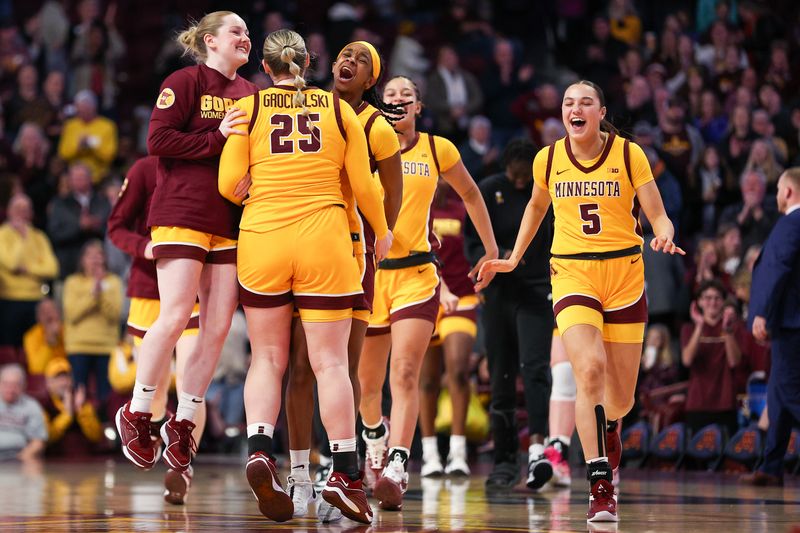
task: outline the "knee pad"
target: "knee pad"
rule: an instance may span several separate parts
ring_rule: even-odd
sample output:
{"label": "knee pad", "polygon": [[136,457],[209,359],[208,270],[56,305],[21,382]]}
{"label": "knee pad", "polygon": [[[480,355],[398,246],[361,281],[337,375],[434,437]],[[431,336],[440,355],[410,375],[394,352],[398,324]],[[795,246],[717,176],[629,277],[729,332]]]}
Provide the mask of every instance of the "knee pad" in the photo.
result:
{"label": "knee pad", "polygon": [[561,362],[556,364],[551,368],[552,384],[550,400],[561,401],[575,401],[577,392],[576,385],[570,362]]}

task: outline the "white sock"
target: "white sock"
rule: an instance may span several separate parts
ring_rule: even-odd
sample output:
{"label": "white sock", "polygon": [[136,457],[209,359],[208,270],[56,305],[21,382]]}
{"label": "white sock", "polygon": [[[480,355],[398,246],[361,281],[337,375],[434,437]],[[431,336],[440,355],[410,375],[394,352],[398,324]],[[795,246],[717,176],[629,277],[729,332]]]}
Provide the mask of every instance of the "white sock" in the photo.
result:
{"label": "white sock", "polygon": [[540,443],[534,443],[529,446],[529,462],[530,462],[542,456],[544,451],[544,445]]}
{"label": "white sock", "polygon": [[552,436],[547,440],[548,445],[552,444],[553,442],[557,440],[568,446],[570,445],[570,442],[571,438],[567,436],[561,435],[554,435],[556,436]]}
{"label": "white sock", "polygon": [[178,406],[176,412],[176,421],[188,420],[192,423],[197,409],[203,402],[203,398],[192,395],[185,392],[180,392],[178,396]]}
{"label": "white sock", "polygon": [[428,437],[422,437],[421,440],[423,451],[423,459],[432,460],[438,457],[438,444],[436,436],[430,436]]}
{"label": "white sock", "polygon": [[132,412],[136,412],[151,413],[151,406],[156,390],[156,385],[147,385],[136,380],[133,391],[133,395],[130,404],[129,410]]}
{"label": "white sock", "polygon": [[356,452],[356,439],[357,438],[353,437],[348,439],[330,440],[330,448],[332,453],[352,452]]}
{"label": "white sock", "polygon": [[592,464],[599,462],[608,462],[608,457],[604,456],[603,457],[599,457],[585,461],[587,465]]}
{"label": "white sock", "polygon": [[249,438],[255,435],[261,434],[266,436],[272,439],[274,432],[274,426],[265,422],[258,422],[254,423],[248,424],[247,429],[247,437]]}
{"label": "white sock", "polygon": [[462,435],[451,435],[449,441],[450,449],[449,454],[451,457],[455,457],[466,458],[467,454],[466,445],[466,436]]}
{"label": "white sock", "polygon": [[297,480],[304,481],[310,481],[309,469],[310,461],[310,449],[306,449],[304,450],[290,450],[291,476]]}

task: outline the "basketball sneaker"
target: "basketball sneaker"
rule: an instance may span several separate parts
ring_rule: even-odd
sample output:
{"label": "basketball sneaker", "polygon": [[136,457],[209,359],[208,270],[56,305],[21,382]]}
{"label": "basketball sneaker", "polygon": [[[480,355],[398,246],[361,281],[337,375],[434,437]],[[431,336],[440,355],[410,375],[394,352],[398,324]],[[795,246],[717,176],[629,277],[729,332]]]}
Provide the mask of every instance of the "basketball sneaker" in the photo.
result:
{"label": "basketball sneaker", "polygon": [[293,517],[305,517],[308,513],[308,507],[310,503],[315,503],[317,494],[312,481],[308,480],[296,480],[293,476],[289,476],[287,480],[287,486],[289,495],[292,500],[294,508]]}
{"label": "basketball sneaker", "polygon": [[553,466],[545,454],[542,454],[529,461],[528,468],[528,475],[526,483],[527,487],[533,490],[537,490],[543,487],[553,476]]}
{"label": "basketball sneaker", "polygon": [[294,512],[293,500],[284,490],[278,477],[274,459],[261,452],[257,452],[250,456],[246,466],[246,476],[252,491],[258,502],[260,512],[266,517],[277,522],[283,522],[291,519]]}
{"label": "basketball sneaker", "polygon": [[386,464],[388,448],[388,441],[389,435],[387,430],[384,436],[375,439],[371,439],[366,436],[366,432],[362,432],[362,437],[366,445],[365,462],[365,474],[363,480],[365,486],[370,489],[374,488],[375,484],[382,473]]}
{"label": "basketball sneaker", "polygon": [[174,505],[184,505],[187,494],[191,485],[193,474],[193,470],[190,465],[185,471],[179,472],[173,469],[168,469],[165,475],[164,482],[165,489],[164,494],[165,501]]}
{"label": "basketball sneaker", "polygon": [[192,434],[195,424],[187,419],[177,421],[175,416],[171,416],[161,428],[160,433],[165,446],[163,454],[164,460],[169,467],[179,472],[185,471],[189,466],[193,457],[197,450],[197,445]]}
{"label": "basketball sneaker", "polygon": [[319,520],[323,523],[327,523],[338,522],[342,517],[342,512],[336,507],[332,505],[323,498],[319,498],[316,512]]}
{"label": "basketball sneaker", "polygon": [[327,483],[330,474],[332,470],[332,458],[320,454],[319,459],[320,463],[315,475],[314,484],[314,488],[319,494]]}
{"label": "basketball sneaker", "polygon": [[379,507],[384,510],[389,510],[398,511],[402,509],[402,499],[407,489],[408,481],[408,474],[406,470],[406,463],[400,454],[396,453],[391,461],[384,468],[379,478],[376,482],[373,491],[373,495],[378,501]]}
{"label": "basketball sneaker", "polygon": [[444,472],[444,468],[437,452],[436,456],[430,457],[425,457],[423,454],[423,463],[420,473],[421,477],[440,477]]}
{"label": "basketball sneaker", "polygon": [[151,413],[133,412],[129,410],[130,403],[128,402],[118,409],[115,418],[115,423],[121,442],[123,454],[134,464],[140,468],[147,470],[153,467],[157,459],[154,443],[151,438],[150,427]]}
{"label": "basketball sneaker", "polygon": [[551,464],[553,468],[553,485],[560,487],[567,487],[571,485],[571,470],[567,459],[568,455],[568,446],[561,441],[555,438],[545,449],[544,454]]}
{"label": "basketball sneaker", "polygon": [[343,515],[352,520],[366,524],[372,523],[373,514],[365,493],[362,487],[362,482],[360,478],[354,480],[345,474],[334,471],[331,475],[326,486],[322,492],[323,499],[333,506],[339,509]]}
{"label": "basketball sneaker", "polygon": [[465,477],[470,476],[470,469],[465,457],[460,454],[450,454],[447,459],[447,463],[445,468],[445,472],[448,476]]}
{"label": "basketball sneaker", "polygon": [[615,498],[613,485],[605,479],[599,479],[592,485],[589,500],[589,509],[587,513],[587,522],[616,522],[619,520],[617,514],[617,503]]}

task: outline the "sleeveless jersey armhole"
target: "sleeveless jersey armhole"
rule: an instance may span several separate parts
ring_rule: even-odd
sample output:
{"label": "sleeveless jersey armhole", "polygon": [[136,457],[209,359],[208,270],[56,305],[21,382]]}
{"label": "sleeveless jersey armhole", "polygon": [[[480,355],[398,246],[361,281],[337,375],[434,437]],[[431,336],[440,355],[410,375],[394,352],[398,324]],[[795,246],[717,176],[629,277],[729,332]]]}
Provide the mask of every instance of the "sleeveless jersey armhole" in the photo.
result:
{"label": "sleeveless jersey armhole", "polygon": [[370,139],[370,133],[376,119],[382,115],[380,111],[376,110],[369,118],[366,123],[364,127],[367,143],[368,152],[370,163],[371,172],[376,172],[377,168],[377,162],[372,149]]}
{"label": "sleeveless jersey armhole", "polygon": [[335,116],[338,127],[343,139],[347,142],[347,137],[342,118],[341,113],[340,104],[340,100],[339,96],[334,93],[333,96],[333,104]]}
{"label": "sleeveless jersey armhole", "polygon": [[549,182],[554,154],[555,148],[555,143],[551,143],[549,147],[546,166],[545,179],[545,183],[549,191]]}
{"label": "sleeveless jersey armhole", "polygon": [[253,108],[248,127],[248,133],[252,133],[254,127],[259,113],[259,104],[258,97],[259,93],[256,93],[252,95],[253,97]]}
{"label": "sleeveless jersey armhole", "polygon": [[437,172],[437,176],[441,175],[440,167],[435,145],[434,136],[428,133],[428,137],[430,145],[432,155]]}

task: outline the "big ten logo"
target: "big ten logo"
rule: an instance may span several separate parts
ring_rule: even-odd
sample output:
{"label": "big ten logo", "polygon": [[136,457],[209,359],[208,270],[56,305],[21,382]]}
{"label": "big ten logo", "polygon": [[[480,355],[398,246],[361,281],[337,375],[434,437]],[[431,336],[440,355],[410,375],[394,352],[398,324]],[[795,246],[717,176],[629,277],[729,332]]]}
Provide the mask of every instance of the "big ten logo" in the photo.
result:
{"label": "big ten logo", "polygon": [[433,225],[434,233],[441,237],[449,237],[461,235],[462,224],[460,220],[447,218],[438,218],[434,220]]}
{"label": "big ten logo", "polygon": [[225,113],[234,103],[234,99],[210,95],[202,95],[200,98],[200,110],[202,118],[209,118],[220,119],[224,118]]}
{"label": "big ten logo", "polygon": [[619,174],[620,171],[619,168],[615,167],[607,167],[607,172],[610,174]]}
{"label": "big ten logo", "polygon": [[754,453],[756,449],[756,436],[754,431],[748,431],[743,434],[739,440],[734,446],[734,452],[738,454],[745,453]]}

